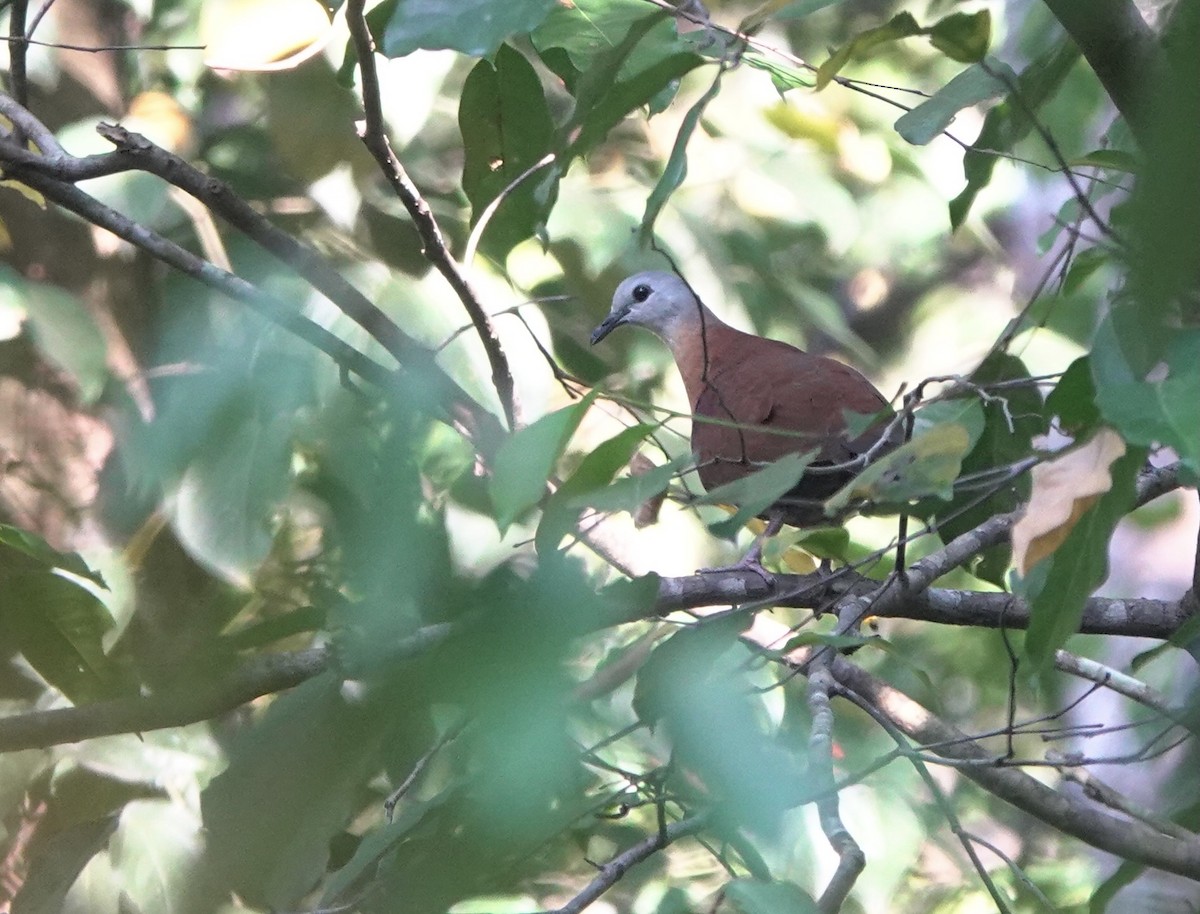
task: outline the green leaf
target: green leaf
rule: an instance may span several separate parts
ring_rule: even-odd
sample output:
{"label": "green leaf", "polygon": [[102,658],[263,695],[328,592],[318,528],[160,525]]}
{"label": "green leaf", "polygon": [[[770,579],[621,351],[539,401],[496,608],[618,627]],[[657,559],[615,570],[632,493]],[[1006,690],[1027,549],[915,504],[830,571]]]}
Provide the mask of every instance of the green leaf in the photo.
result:
{"label": "green leaf", "polygon": [[[190,910],[218,910],[224,901],[227,892],[205,880],[196,878],[195,869],[196,858],[206,839],[199,816],[192,803],[182,797],[166,799],[143,799],[127,804],[120,814],[120,829],[109,846],[113,867],[119,873],[122,898],[135,911],[180,912]],[[195,783],[194,776],[188,783]]]}
{"label": "green leaf", "polygon": [[798,885],[790,882],[764,880],[745,877],[729,881],[724,888],[724,896],[727,903],[742,914],[781,914],[786,911],[792,914],[816,914],[819,909],[814,899]]}
{"label": "green leaf", "polygon": [[[681,76],[704,61],[679,37],[672,19],[660,11],[648,12],[643,0],[580,0],[569,5],[560,5],[531,37],[544,62],[560,76],[576,101],[570,117],[560,130],[564,150],[557,165],[564,171],[572,158],[583,155],[603,140],[615,125],[639,107],[662,101],[662,93],[671,92]],[[566,67],[558,60],[565,53]]]}
{"label": "green leaf", "polygon": [[620,478],[611,485],[572,499],[573,508],[591,507],[597,510],[613,512],[624,511],[633,512],[650,498],[662,492],[677,475],[694,462],[692,454],[685,454],[665,464],[656,467],[646,473]]}
{"label": "green leaf", "polygon": [[540,501],[557,461],[596,395],[593,391],[579,402],[542,417],[527,427],[519,430],[507,438],[496,454],[489,490],[498,525],[503,532],[522,514]]}
{"label": "green leaf", "polygon": [[1114,872],[1097,887],[1088,902],[1088,914],[1115,914],[1110,911],[1109,904],[1121,890],[1135,881],[1145,872],[1146,866],[1142,863],[1126,860],[1119,865]]}
{"label": "green leaf", "polygon": [[380,745],[387,733],[388,717],[379,704],[349,701],[342,693],[340,675],[329,673],[307,681],[274,701],[256,727],[239,730],[228,750],[229,766],[202,791],[201,802],[209,865],[222,881],[253,906],[294,910],[325,869],[329,856],[329,838],[344,829],[360,806],[362,783],[380,769]]}
{"label": "green leaf", "polygon": [[291,484],[291,445],[294,417],[289,414],[267,416],[253,409],[235,409],[219,423],[220,439],[201,451],[189,465],[177,485],[171,524],[184,547],[197,561],[222,578],[238,586],[248,587],[254,572],[269,553],[273,539],[271,523]]}
{"label": "green leaf", "polygon": [[801,647],[816,646],[822,646],[842,650],[860,647],[875,639],[871,637],[850,635],[838,635],[827,632],[805,631],[792,637],[778,650],[781,655],[785,655]]}
{"label": "green leaf", "polygon": [[78,554],[56,551],[38,535],[6,525],[0,525],[0,625],[8,634],[13,646],[45,680],[77,704],[112,696],[121,690],[122,678],[119,667],[104,654],[103,638],[114,627],[114,620],[92,588],[106,586],[100,574],[90,569]]}
{"label": "green leaf", "polygon": [[452,4],[439,0],[389,0],[368,13],[367,20],[377,44],[384,55],[390,58],[400,57],[419,49],[451,49],[473,57],[491,56],[510,36],[527,34],[540,25],[557,5],[556,0],[508,0],[500,4],[492,0],[456,0]]}
{"label": "green leaf", "polygon": [[111,697],[121,690],[122,678],[118,666],[105,655],[102,638],[114,627],[113,619],[96,595],[76,582],[51,571],[11,570],[0,550],[0,623],[12,644],[44,679],[77,704]]}
{"label": "green leaf", "polygon": [[[979,64],[975,64],[960,73],[929,99],[901,116],[894,124],[896,131],[908,142],[914,145],[924,145],[940,134],[952,123],[957,113],[963,109],[1000,96],[1007,92],[1006,84]],[[1014,81],[1017,75],[1005,64],[991,57],[987,62],[989,70],[1006,72]]]}
{"label": "green leaf", "polygon": [[1081,285],[1100,268],[1113,262],[1111,253],[1100,247],[1092,247],[1079,252],[1073,257],[1071,264],[1063,281],[1062,291],[1064,295],[1070,295],[1078,291]]}
{"label": "green leaf", "polygon": [[868,56],[881,46],[904,38],[923,34],[924,31],[910,13],[902,11],[883,25],[867,29],[854,36],[851,41],[841,47],[817,69],[815,88],[820,91],[852,60],[860,60]]}
{"label": "green leaf", "polygon": [[659,425],[644,423],[630,427],[602,443],[585,456],[576,470],[554,493],[546,503],[536,536],[537,548],[540,554],[552,550],[569,531],[582,503],[586,501],[589,494],[608,485],[617,472],[627,465],[637,447],[658,429]]}
{"label": "green leaf", "polygon": [[798,483],[808,465],[813,461],[815,453],[802,454],[790,454],[747,476],[721,486],[697,499],[697,504],[731,504],[737,506],[735,513],[727,519],[710,524],[709,528],[715,535],[732,539],[748,521],[762,513]]}
{"label": "green leaf", "polygon": [[981,61],[987,53],[991,40],[991,25],[990,10],[985,9],[972,13],[954,13],[938,21],[929,31],[930,40],[933,46],[954,60],[965,63],[975,63]]}
{"label": "green leaf", "polygon": [[48,838],[35,842],[31,856],[25,863],[27,869],[10,909],[18,914],[52,914],[68,909],[65,898],[81,872],[91,859],[103,850],[117,828],[119,819],[116,813],[65,828],[51,830]]}
{"label": "green leaf", "polygon": [[[980,133],[972,147],[965,153],[963,164],[967,185],[949,205],[950,226],[955,230],[964,222],[977,195],[989,183],[997,158],[994,152],[1007,152],[1032,130],[1033,124],[1022,105],[1011,98],[989,111]],[[1029,65],[1017,79],[1017,91],[1030,111],[1037,112],[1058,89],[1080,57],[1080,51],[1072,40],[1064,38]]]}
{"label": "green leaf", "polygon": [[671,18],[662,12],[649,9],[643,0],[574,0],[569,4],[558,4],[529,37],[540,54],[550,48],[560,48],[566,52],[574,69],[581,74],[589,74],[599,67],[605,83],[610,84],[628,79],[648,69],[663,58],[687,50],[687,44],[680,38]]}
{"label": "green leaf", "polygon": [[1129,112],[1130,119],[1136,118],[1138,146],[1144,162],[1123,216],[1127,221],[1121,233],[1129,242],[1129,270],[1125,290],[1137,304],[1139,333],[1169,337],[1179,322],[1191,327],[1200,323],[1200,303],[1197,298],[1197,252],[1200,248],[1200,118],[1194,115],[1200,108],[1200,56],[1195,51],[1200,34],[1200,5],[1185,2],[1173,13],[1157,46],[1151,78],[1161,87],[1146,93],[1146,97]]}
{"label": "green leaf", "polygon": [[322,909],[336,908],[352,900],[355,889],[360,889],[374,874],[375,868],[404,841],[423,820],[427,814],[434,811],[459,794],[461,789],[458,785],[452,785],[428,800],[406,799],[392,821],[366,834],[358,846],[352,858],[331,877],[326,887],[321,904]]}
{"label": "green leaf", "polygon": [[[963,461],[960,481],[949,504],[935,508],[934,515],[942,540],[948,542],[994,515],[1013,511],[1029,497],[1029,478],[1027,474],[1008,479],[994,477],[992,472],[1028,457],[1032,451],[1032,438],[1044,431],[1043,404],[1036,386],[1031,383],[1026,386],[1008,386],[990,392],[995,399],[974,402],[981,408],[982,424],[970,451]],[[971,376],[969,380],[985,389],[998,382],[1030,380],[1030,373],[1020,358],[998,351],[990,355]],[[1012,549],[1006,543],[985,551],[974,560],[970,569],[977,577],[1003,587]]]}
{"label": "green leaf", "polygon": [[1140,357],[1128,344],[1125,335],[1117,336],[1115,317],[1109,316],[1098,329],[1090,361],[1096,396],[1095,403],[1105,421],[1114,426],[1129,443],[1147,446],[1161,444],[1172,447],[1193,478],[1200,476],[1200,397],[1196,393],[1200,388],[1200,329],[1175,330],[1160,361],[1146,374],[1134,367]]}
{"label": "green leaf", "polygon": [[1111,469],[1112,486],[1079,520],[1060,547],[1049,557],[1036,565],[1025,579],[1019,579],[1014,590],[1030,603],[1030,624],[1023,644],[1033,674],[1043,671],[1052,663],[1054,652],[1078,631],[1086,601],[1108,574],[1108,543],[1117,524],[1134,504],[1136,476],[1146,458],[1146,449],[1134,447],[1113,463]]}
{"label": "green leaf", "polygon": [[752,68],[762,70],[770,74],[773,84],[778,92],[782,95],[791,89],[800,88],[813,88],[814,80],[808,72],[781,62],[769,56],[755,52],[748,52],[743,58],[743,62]]}
{"label": "green leaf", "polygon": [[688,111],[682,122],[664,170],[648,198],[644,215],[639,230],[639,242],[647,247],[654,239],[654,223],[671,195],[683,182],[687,173],[687,145],[706,107],[719,93],[723,70],[719,70],[708,90]]}
{"label": "green leaf", "polygon": [[[464,145],[463,188],[472,206],[472,225],[476,224],[487,207],[552,148],[554,127],[537,73],[522,54],[507,45],[501,45],[494,62],[480,60],[467,77],[461,94],[458,117]],[[527,174],[522,183],[508,192],[485,229],[483,248],[500,263],[516,244],[544,230],[544,224],[556,196],[557,172],[551,170],[545,175]]]}
{"label": "green leaf", "polygon": [[864,500],[876,504],[901,505],[926,496],[948,499],[952,497],[953,485],[959,474],[962,460],[972,446],[970,429],[958,422],[943,422],[913,435],[913,439],[872,464],[828,500],[825,506],[827,514],[836,515],[856,502]]}
{"label": "green leaf", "polygon": [[1074,167],[1094,167],[1137,175],[1141,169],[1141,164],[1134,154],[1126,151],[1115,149],[1098,149],[1076,158],[1070,160],[1068,164]]}
{"label": "green leaf", "polygon": [[70,374],[78,386],[82,402],[92,404],[100,395],[108,377],[105,340],[97,324],[81,301],[63,289],[45,283],[23,282],[20,287],[28,324],[34,343],[46,358]]}
{"label": "green leaf", "polygon": [[41,537],[34,533],[4,524],[0,524],[0,573],[6,573],[12,570],[18,554],[23,554],[29,561],[22,567],[49,571],[60,569],[76,576],[90,581],[99,587],[108,587],[100,573],[91,569],[80,555],[74,552],[62,552],[53,548]]}
{"label": "green leaf", "polygon": [[1089,357],[1083,356],[1072,362],[1047,397],[1045,406],[1047,415],[1058,416],[1060,425],[1064,431],[1075,437],[1081,437],[1100,422],[1100,414],[1095,401],[1095,390],[1092,379],[1092,371]]}
{"label": "green leaf", "polygon": [[763,725],[762,697],[751,687],[746,666],[752,654],[736,637],[750,620],[744,616],[732,616],[681,630],[659,644],[638,673],[632,705],[640,721],[662,729],[670,737],[673,751],[686,780],[698,779],[715,808],[718,819],[771,833],[802,788],[803,781],[796,758],[768,735]]}

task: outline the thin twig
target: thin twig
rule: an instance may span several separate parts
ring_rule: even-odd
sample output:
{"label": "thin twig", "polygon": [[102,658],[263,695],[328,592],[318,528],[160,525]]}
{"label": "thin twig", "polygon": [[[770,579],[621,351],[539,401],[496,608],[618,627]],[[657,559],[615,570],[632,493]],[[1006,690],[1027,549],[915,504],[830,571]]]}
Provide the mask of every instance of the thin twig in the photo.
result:
{"label": "thin twig", "polygon": [[[393,376],[391,372],[319,325],[308,319],[286,303],[262,291],[252,284],[203,260],[171,241],[133,221],[70,184],[60,182],[34,171],[9,167],[9,173],[67,210],[75,213],[94,225],[104,228],[186,275],[190,276],[234,299],[249,305],[261,314],[327,354],[342,368],[382,387],[391,386]],[[0,139],[0,159],[12,152],[10,141]]]}
{"label": "thin twig", "polygon": [[358,61],[365,118],[359,126],[359,135],[412,219],[422,240],[423,253],[447,281],[467,312],[478,333],[490,363],[493,383],[510,428],[515,430],[521,424],[511,369],[495,329],[476,292],[451,254],[435,217],[392,148],[386,133],[382,110],[380,86],[374,58],[375,45],[364,16],[365,0],[347,0],[347,20]]}
{"label": "thin twig", "polygon": [[462,258],[462,263],[469,266],[473,263],[478,245],[487,226],[498,209],[507,197],[536,172],[555,161],[556,155],[552,152],[545,155],[527,168],[506,185],[484,209],[480,214],[467,240]]}
{"label": "thin twig", "polygon": [[[818,910],[823,914],[836,914],[841,908],[865,866],[865,855],[840,818],[838,794],[828,791],[816,804],[820,823],[826,837],[838,857],[838,866],[818,901]],[[828,669],[823,665],[812,672],[808,680],[807,699],[812,721],[809,739],[809,774],[818,789],[827,791],[833,784],[833,730],[834,718],[830,698],[835,683]]]}
{"label": "thin twig", "polygon": [[[970,741],[942,750],[947,757],[959,760],[978,760],[982,764],[963,766],[959,770],[989,792],[1051,826],[1073,836],[1090,845],[1130,860],[1195,879],[1200,877],[1200,838],[1192,836],[1188,841],[1166,836],[1141,823],[1118,818],[1051,788],[1025,773],[1012,767],[984,763],[989,757],[983,748]],[[875,677],[841,655],[831,657],[831,672],[839,683],[860,695],[883,713],[901,732],[920,743],[962,739],[964,735],[903,693]]]}
{"label": "thin twig", "polygon": [[11,36],[0,36],[0,40],[7,42],[10,46],[21,45],[44,47],[60,50],[89,53],[97,53],[121,51],[139,52],[143,51],[206,50],[206,45],[146,45],[142,44],[130,45],[106,45],[88,46],[36,40],[28,37],[17,37]]}
{"label": "thin twig", "polygon": [[393,820],[395,808],[399,802],[410,790],[433,759],[443,747],[453,740],[462,732],[466,725],[464,720],[448,728],[417,761],[410,772],[396,789],[389,795],[384,804],[384,810],[386,821],[390,824]]}
{"label": "thin twig", "polygon": [[27,105],[29,88],[26,67],[27,45],[25,41],[26,31],[27,0],[12,0],[9,15],[10,58],[9,69],[10,84],[13,96],[21,106]]}
{"label": "thin twig", "polygon": [[918,752],[914,751],[903,733],[879,710],[861,696],[849,689],[841,689],[843,695],[871,716],[895,742],[897,752],[911,763],[926,785],[951,831],[958,839],[977,874],[1000,911],[1004,914],[1010,914],[1011,909],[977,854],[949,799],[934,778]]}
{"label": "thin twig", "polygon": [[707,814],[698,814],[666,826],[661,833],[657,831],[653,834],[612,858],[600,868],[600,872],[583,890],[562,906],[547,914],[578,914],[598,899],[624,876],[627,871],[681,838],[699,832],[708,822]]}

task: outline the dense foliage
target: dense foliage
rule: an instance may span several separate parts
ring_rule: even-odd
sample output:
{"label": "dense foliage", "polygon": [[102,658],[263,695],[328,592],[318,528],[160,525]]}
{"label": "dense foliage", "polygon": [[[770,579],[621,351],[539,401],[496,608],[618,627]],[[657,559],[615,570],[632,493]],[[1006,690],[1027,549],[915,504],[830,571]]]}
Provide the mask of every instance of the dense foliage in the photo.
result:
{"label": "dense foliage", "polygon": [[[398,911],[812,911],[1139,910],[1200,900],[1195,703],[1194,492],[1200,461],[1200,8],[1187,0],[1141,12],[1128,0],[1052,0],[1030,5],[770,0],[757,5],[635,0],[388,0],[372,7],[293,0],[6,2],[8,58],[0,107],[0,741],[0,899],[15,912]],[[768,467],[734,492],[701,494],[688,448],[686,403],[667,353],[650,336],[624,331],[593,352],[585,343],[624,275],[676,266],[731,323],[858,363],[893,400],[911,439],[829,502],[863,509],[842,528],[785,532],[768,545],[774,581],[747,572],[691,573],[746,549],[748,517],[795,483],[799,461]]]}

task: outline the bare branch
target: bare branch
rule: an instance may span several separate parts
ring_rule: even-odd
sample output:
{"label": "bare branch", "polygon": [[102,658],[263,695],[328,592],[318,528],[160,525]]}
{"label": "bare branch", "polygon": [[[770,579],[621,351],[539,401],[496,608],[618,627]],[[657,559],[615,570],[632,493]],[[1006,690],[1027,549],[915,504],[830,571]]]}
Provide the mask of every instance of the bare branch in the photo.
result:
{"label": "bare branch", "polygon": [[[198,280],[235,300],[249,305],[261,314],[327,354],[340,366],[375,384],[386,387],[392,383],[392,372],[374,361],[319,325],[306,318],[289,305],[265,293],[252,284],[203,260],[171,241],[133,221],[70,184],[61,182],[22,165],[7,167],[8,174],[41,193],[47,198],[91,223],[111,232],[179,271]],[[0,157],[7,158],[14,151],[10,140],[0,138]]]}
{"label": "bare branch", "polygon": [[983,748],[906,695],[839,655],[831,658],[830,671],[836,680],[878,708],[899,730],[919,743],[935,745],[936,754],[952,760],[976,760],[980,764],[960,766],[962,773],[988,791],[1052,827],[1069,834],[1094,847],[1146,865],[1194,879],[1200,878],[1200,837],[1191,836],[1187,841],[1163,834],[1139,822],[1116,817],[1055,790],[1016,768],[985,763],[990,757]]}
{"label": "bare branch", "polygon": [[[185,689],[73,707],[31,712],[0,717],[0,753],[28,748],[40,748],[113,734],[141,732],[190,724],[214,718],[258,697],[288,689],[329,669],[330,655],[327,648],[321,647],[290,653],[274,653],[258,656],[215,682],[191,684]],[[450,622],[425,626],[392,647],[391,655],[398,661],[424,653],[447,638],[454,628]]]}
{"label": "bare branch", "polygon": [[221,680],[145,697],[127,698],[81,706],[32,712],[0,718],[0,752],[37,748],[115,734],[140,732],[185,725],[216,717],[258,697],[288,689],[325,671],[330,660],[326,648],[313,648],[301,652],[264,654],[248,662]]}
{"label": "bare branch", "polygon": [[[0,110],[39,146],[41,155],[0,137],[0,159],[6,171],[70,209],[60,198],[79,197],[82,192],[68,193],[66,186],[80,180],[134,170],[149,172],[196,198],[291,268],[376,339],[405,370],[415,370],[437,387],[450,414],[472,432],[477,447],[487,454],[500,436],[499,422],[479,405],[436,363],[435,354],[403,332],[396,324],[314,250],[276,227],[237,195],[227,184],[204,173],[138,134],[113,125],[102,125],[97,129],[118,148],[114,153],[76,158],[67,154],[43,125],[12,98],[0,92]],[[146,239],[159,237],[105,206],[108,221],[125,226],[122,230],[101,222],[96,223],[197,279],[214,286],[216,277],[197,266],[203,263],[169,242],[147,247]],[[390,387],[391,373],[381,369],[370,374],[370,381]],[[34,181],[34,174],[58,181],[58,190],[52,193]],[[272,320],[303,319],[289,305]],[[221,288],[235,300],[248,301],[246,295]],[[312,334],[302,334],[294,324],[283,324],[312,343]],[[176,249],[169,259],[163,256],[164,246]],[[320,328],[316,328],[332,341],[337,339]],[[80,208],[71,209],[93,222]],[[338,340],[338,347],[355,351]],[[319,347],[330,353],[332,344]]]}
{"label": "bare branch", "polygon": [[512,373],[494,326],[474,289],[451,254],[435,217],[395,153],[386,134],[382,113],[380,88],[374,59],[375,45],[364,16],[365,0],[350,0],[347,4],[347,21],[357,56],[361,76],[365,119],[360,128],[360,136],[411,217],[421,237],[424,255],[441,273],[465,308],[484,346],[492,371],[492,379],[510,427],[514,430],[520,423]]}
{"label": "bare branch", "polygon": [[1093,660],[1075,655],[1063,650],[1056,650],[1055,655],[1055,666],[1060,670],[1106,687],[1173,720],[1177,714],[1165,696],[1145,683],[1119,671]]}
{"label": "bare branch", "polygon": [[28,100],[28,84],[26,68],[27,46],[26,41],[26,24],[27,0],[13,0],[9,12],[9,68],[10,85],[13,95],[23,106]]}
{"label": "bare branch", "polygon": [[813,718],[809,739],[809,772],[815,782],[813,787],[823,793],[815,802],[822,829],[839,859],[835,872],[818,901],[818,910],[824,914],[837,914],[865,866],[865,857],[860,847],[841,820],[838,795],[832,788],[834,784],[833,765],[833,731],[834,717],[829,697],[835,685],[826,665],[822,665],[809,676],[807,695],[809,708]]}
{"label": "bare branch", "polygon": [[[660,578],[658,598],[646,615],[665,615],[674,611],[710,606],[756,604],[814,609],[826,608],[831,601],[854,593],[866,598],[877,590],[879,582],[860,577],[824,578],[818,573],[806,575],[776,574],[774,589],[753,573],[737,572]],[[887,618],[903,618],[942,624],[992,628],[1025,629],[1030,621],[1028,604],[1012,594],[937,588],[920,593],[907,593],[897,600],[877,601],[870,606],[871,614]],[[1080,633],[1136,636],[1167,640],[1194,612],[1186,600],[1124,599],[1093,597],[1086,602]]]}
{"label": "bare branch", "polygon": [[598,899],[622,878],[628,870],[647,859],[677,840],[700,831],[708,822],[707,814],[700,814],[671,824],[617,855],[600,867],[600,872],[582,891],[561,907],[546,914],[578,914]]}
{"label": "bare branch", "polygon": [[1140,138],[1144,142],[1148,114],[1145,103],[1154,93],[1165,91],[1160,82],[1162,67],[1157,39],[1132,0],[1046,0],[1046,5],[1066,30],[1085,57],[1116,107]]}

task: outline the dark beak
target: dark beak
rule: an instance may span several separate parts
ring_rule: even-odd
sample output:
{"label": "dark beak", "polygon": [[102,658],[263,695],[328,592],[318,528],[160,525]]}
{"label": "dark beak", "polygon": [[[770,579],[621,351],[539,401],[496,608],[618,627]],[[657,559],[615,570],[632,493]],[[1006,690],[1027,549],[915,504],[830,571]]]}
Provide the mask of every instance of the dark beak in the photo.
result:
{"label": "dark beak", "polygon": [[614,329],[624,323],[625,314],[615,313],[609,315],[595,330],[591,336],[590,341],[593,346],[605,338]]}

